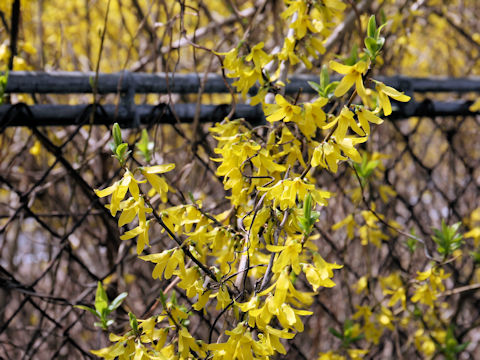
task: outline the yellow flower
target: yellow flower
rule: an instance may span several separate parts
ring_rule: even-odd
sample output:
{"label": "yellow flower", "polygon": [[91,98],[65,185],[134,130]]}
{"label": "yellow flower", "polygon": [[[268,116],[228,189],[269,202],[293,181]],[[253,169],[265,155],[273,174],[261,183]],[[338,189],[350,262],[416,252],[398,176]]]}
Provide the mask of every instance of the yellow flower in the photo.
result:
{"label": "yellow flower", "polygon": [[292,37],[287,37],[285,40],[284,45],[281,51],[278,55],[278,59],[284,61],[289,60],[290,65],[294,65],[300,62],[300,60],[297,55],[296,55],[294,50],[296,42],[296,40]]}
{"label": "yellow flower", "polygon": [[417,349],[427,356],[430,356],[434,354],[436,349],[435,343],[429,335],[430,334],[425,334],[425,330],[420,328],[415,332],[414,337],[415,347],[416,345]]}
{"label": "yellow flower", "polygon": [[30,154],[35,155],[33,156],[38,156],[40,154],[41,150],[41,144],[39,140],[36,140],[34,144],[29,150]]}
{"label": "yellow flower", "polygon": [[336,285],[331,279],[333,276],[333,269],[339,269],[343,267],[343,265],[334,264],[326,262],[317,252],[314,256],[314,265],[310,264],[306,264],[303,266],[303,270],[306,276],[307,280],[312,286],[315,292],[320,286],[325,287],[332,287]]}
{"label": "yellow flower", "polygon": [[237,69],[238,66],[241,61],[240,57],[238,55],[238,48],[234,48],[229,51],[225,53],[215,52],[216,55],[221,55],[225,56],[223,63],[224,67],[227,69]]}
{"label": "yellow flower", "polygon": [[282,95],[278,94],[275,97],[276,104],[267,104],[265,111],[265,115],[267,115],[266,120],[270,122],[278,121],[283,119],[284,122],[294,121],[296,117],[300,115],[301,111],[301,107],[294,105],[290,104]]}
{"label": "yellow flower", "polygon": [[308,192],[310,193],[315,204],[319,204],[324,206],[327,205],[327,199],[331,197],[331,193],[327,191],[323,191],[316,189],[314,184],[308,184],[299,178],[295,178],[294,180],[288,180],[290,179],[280,181],[276,184],[270,187],[257,187],[258,190],[267,192],[266,198],[269,200],[273,200],[275,206],[279,205],[282,210],[296,207],[296,199],[304,199]]}
{"label": "yellow flower", "polygon": [[95,192],[98,197],[104,197],[112,194],[111,202],[110,207],[111,216],[115,216],[120,206],[120,202],[122,201],[125,196],[129,186],[122,186],[123,181],[116,181],[113,185],[102,190],[95,189]]}
{"label": "yellow flower", "polygon": [[131,172],[128,169],[123,176],[122,180],[115,182],[113,185],[102,190],[95,189],[95,192],[98,197],[104,197],[112,194],[111,203],[109,207],[112,216],[115,216],[120,207],[120,203],[124,198],[128,190],[129,190],[134,199],[137,200],[139,199],[139,190],[138,183],[143,183],[146,181],[140,181],[136,180]]}
{"label": "yellow flower", "polygon": [[231,299],[229,295],[228,290],[224,285],[220,286],[219,291],[211,296],[211,297],[215,297],[217,300],[216,310],[225,309],[231,301]]}
{"label": "yellow flower", "polygon": [[236,73],[228,74],[229,77],[238,77],[238,80],[232,83],[242,95],[245,98],[248,92],[252,86],[254,86],[257,81],[261,84],[264,84],[264,79],[263,81],[262,73],[255,68],[256,67],[251,68],[250,66],[244,64],[240,64]]}
{"label": "yellow flower", "polygon": [[264,335],[266,335],[266,341],[270,344],[269,348],[282,354],[287,354],[285,349],[279,340],[279,338],[291,339],[296,335],[293,333],[289,333],[287,329],[279,330],[267,325],[265,329]]}
{"label": "yellow flower", "polygon": [[250,54],[248,54],[245,58],[245,60],[249,61],[253,61],[255,68],[256,71],[261,72],[263,67],[267,64],[272,60],[272,56],[267,54],[262,50],[264,45],[264,42],[260,42],[260,43],[254,46],[251,50]]}
{"label": "yellow flower", "polygon": [[301,132],[308,138],[315,136],[316,130],[321,127],[325,126],[326,115],[323,110],[323,106],[325,106],[329,99],[324,98],[320,98],[311,103],[306,103],[303,105],[304,109],[304,116],[300,118],[298,122],[297,122]]}
{"label": "yellow flower", "polygon": [[137,243],[137,254],[139,255],[143,250],[145,246],[145,245],[150,246],[149,243],[148,231],[149,229],[149,221],[146,221],[145,224],[140,225],[131,230],[127,231],[124,235],[120,236],[121,241],[122,240],[126,240],[131,239],[137,236],[138,236]]}
{"label": "yellow flower", "polygon": [[160,196],[162,201],[164,202],[168,201],[166,195],[168,191],[168,185],[163,177],[158,176],[157,174],[164,173],[172,170],[175,168],[175,164],[171,164],[157,165],[156,166],[146,167],[140,168],[140,171],[150,184]]}
{"label": "yellow flower", "polygon": [[[324,54],[326,50],[321,40],[313,36],[307,42],[307,44],[308,44],[315,49],[318,53],[323,54]],[[316,58],[319,56],[314,56],[317,54],[313,54],[309,51],[310,54]],[[308,50],[309,50],[308,46],[307,49]],[[318,23],[322,24],[321,22]]]}
{"label": "yellow flower", "polygon": [[323,129],[328,129],[332,128],[336,125],[337,127],[333,135],[334,135],[337,141],[342,141],[345,137],[348,130],[350,128],[356,133],[361,136],[364,135],[364,131],[359,127],[354,118],[354,113],[344,106],[340,114],[332,121],[323,127]]}
{"label": "yellow flower", "polygon": [[358,294],[359,294],[367,290],[368,290],[368,280],[367,276],[364,276],[360,277],[356,284],[353,287],[355,288],[355,292]]}
{"label": "yellow flower", "polygon": [[347,158],[341,155],[340,147],[333,141],[331,139],[328,143],[323,143],[316,147],[313,154],[311,163],[314,168],[319,165],[329,170],[334,173],[336,173],[338,169],[338,162],[342,160],[347,160]]}
{"label": "yellow flower", "polygon": [[419,302],[429,306],[433,308],[435,301],[441,292],[445,290],[445,285],[444,287],[443,281],[451,275],[449,274],[445,274],[443,269],[437,270],[439,269],[431,268],[424,272],[417,272],[416,280],[422,282],[428,280],[428,283],[426,282],[421,285],[416,285],[415,292],[411,299],[412,302]]}
{"label": "yellow flower", "polygon": [[292,243],[286,246],[272,245],[266,245],[268,251],[275,252],[279,252],[280,254],[277,258],[274,264],[272,269],[274,273],[278,273],[287,266],[291,265],[294,272],[298,275],[300,272],[300,267],[299,256],[302,251],[302,247],[300,243]]}
{"label": "yellow flower", "polygon": [[155,279],[159,278],[160,279],[171,257],[173,250],[166,250],[161,253],[156,253],[144,256],[140,256],[139,258],[145,261],[149,261],[154,263],[156,264],[154,269],[152,273],[152,278]]}
{"label": "yellow flower", "polygon": [[478,99],[469,107],[469,111],[474,112],[478,112],[480,109],[480,99]]}
{"label": "yellow flower", "polygon": [[127,200],[121,203],[120,206],[122,213],[119,218],[118,222],[118,226],[122,226],[128,223],[132,222],[138,213],[139,225],[145,226],[146,221],[146,213],[150,213],[154,210],[148,207],[145,207],[144,199],[141,196],[136,202],[132,197]]}
{"label": "yellow flower", "polygon": [[370,129],[369,122],[376,123],[374,124],[379,124],[383,123],[383,120],[365,108],[362,108],[358,110],[357,109],[356,114],[361,125],[366,135],[370,135]]}
{"label": "yellow flower", "polygon": [[394,331],[394,327],[393,322],[395,321],[392,311],[387,308],[383,306],[381,306],[381,310],[380,314],[377,314],[377,319],[379,323],[383,326],[388,328],[389,330]]}
{"label": "yellow flower", "polygon": [[332,226],[332,230],[336,231],[337,230],[344,226],[346,226],[347,234],[347,238],[351,241],[354,237],[355,228],[357,227],[357,224],[354,219],[353,214],[349,214],[348,216],[339,222],[336,223]]}
{"label": "yellow flower", "polygon": [[318,360],[346,360],[346,357],[335,353],[332,351],[327,351],[329,352],[319,354]]}
{"label": "yellow flower", "polygon": [[366,101],[367,97],[366,91],[363,82],[362,76],[367,72],[368,68],[368,63],[364,61],[360,61],[354,65],[351,66],[338,63],[334,61],[330,61],[329,65],[331,69],[341,74],[345,75],[340,82],[336,89],[334,93],[335,96],[339,97],[343,96],[355,83],[357,92],[364,102]]}
{"label": "yellow flower", "polygon": [[358,360],[362,359],[364,355],[368,354],[368,350],[360,349],[349,349],[347,350],[348,354],[352,360]]}
{"label": "yellow flower", "polygon": [[[297,19],[292,24],[291,22],[290,28],[292,28],[295,30],[295,34],[297,39],[301,39],[305,37],[307,33],[307,29],[311,31],[309,32],[316,33],[317,29],[315,28],[310,20],[310,16],[306,15],[304,11],[300,11],[298,12],[297,13]],[[299,2],[306,7],[306,3],[302,1],[303,2]]]}
{"label": "yellow flower", "polygon": [[323,2],[327,8],[334,9],[334,10],[343,11],[346,7],[346,6],[342,1],[338,0],[324,0]]}
{"label": "yellow flower", "polygon": [[359,143],[362,143],[367,141],[367,137],[346,137],[341,140],[337,141],[338,146],[343,152],[346,155],[352,160],[355,162],[361,162],[362,159],[360,155],[354,146]]}
{"label": "yellow flower", "polygon": [[380,105],[383,109],[384,115],[387,116],[391,114],[392,110],[390,102],[389,97],[401,102],[408,102],[410,99],[410,97],[400,92],[395,89],[380,82],[376,81],[376,89],[378,92]]}
{"label": "yellow flower", "polygon": [[204,351],[204,347],[203,343],[199,342],[195,339],[192,336],[185,327],[182,327],[178,333],[178,350],[180,354],[181,358],[185,359],[190,358],[191,350],[192,350],[196,353],[202,357],[206,356],[206,352]]}
{"label": "yellow flower", "polygon": [[299,332],[303,332],[304,326],[302,320],[299,316],[305,316],[312,315],[313,312],[305,310],[299,310],[292,307],[284,302],[278,310],[278,314],[276,314],[277,318],[281,325],[285,328],[291,328],[292,326]]}

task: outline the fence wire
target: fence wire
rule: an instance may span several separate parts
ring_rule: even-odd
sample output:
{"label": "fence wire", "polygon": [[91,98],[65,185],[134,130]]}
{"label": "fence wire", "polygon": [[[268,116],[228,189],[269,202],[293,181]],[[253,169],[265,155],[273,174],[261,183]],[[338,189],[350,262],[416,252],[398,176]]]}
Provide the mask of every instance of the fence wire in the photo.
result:
{"label": "fence wire", "polygon": [[[93,325],[93,316],[73,307],[79,304],[89,305],[93,303],[97,281],[104,281],[110,299],[128,289],[129,297],[116,313],[113,332],[120,333],[128,321],[127,311],[133,311],[140,317],[154,310],[159,291],[166,288],[168,282],[151,279],[151,267],[137,260],[132,241],[119,241],[120,232],[116,222],[93,191],[111,184],[120,171],[111,158],[109,149],[110,133],[107,126],[88,127],[93,117],[99,124],[110,125],[112,109],[104,105],[77,106],[71,123],[51,122],[52,127],[42,127],[49,116],[38,111],[34,105],[3,105],[0,113],[0,359],[94,358],[89,351],[106,345],[104,336]],[[435,112],[435,100],[420,101],[423,110],[408,114],[428,117],[411,117],[395,121],[389,120],[374,129],[366,150],[384,154],[384,169],[365,191],[365,201],[376,204],[378,212],[426,240],[427,251],[433,252],[432,227],[439,227],[442,218],[451,223],[464,220],[477,207],[480,191],[480,118],[468,112],[468,102],[459,100],[466,112]],[[321,350],[327,350],[336,339],[326,341],[329,327],[340,324],[355,311],[351,286],[366,270],[365,257],[369,257],[375,267],[367,270],[376,274],[387,274],[393,269],[409,272],[411,268],[420,269],[430,261],[421,250],[410,256],[403,235],[392,233],[382,249],[368,248],[355,241],[348,241],[343,231],[333,232],[330,227],[350,213],[356,214],[366,207],[350,198],[355,188],[351,167],[344,163],[336,175],[321,175],[321,186],[336,193],[329,206],[324,210],[317,230],[320,234],[319,247],[326,259],[345,264],[345,269],[335,278],[338,286],[320,292],[311,308],[317,314],[307,319],[306,330],[287,345],[288,358],[312,359]],[[207,158],[213,154],[214,141],[207,136],[209,124],[199,124],[194,135],[191,126],[169,121],[172,125],[158,126],[160,116],[171,116],[167,104],[146,109],[140,123],[148,124],[155,143],[155,159],[160,162],[175,162],[179,171],[168,178],[173,187],[187,191],[203,190],[204,204],[210,204],[212,213],[226,206],[221,185],[213,175],[214,166]],[[472,324],[480,324],[480,293],[473,291],[459,294],[455,299],[455,321],[460,325],[458,341],[473,341],[466,350],[472,359],[480,357],[477,333],[472,333]],[[455,286],[468,285],[474,276],[474,268],[466,258],[449,265]],[[201,319],[190,332],[200,337],[213,326],[214,315],[198,313]],[[396,339],[386,339],[368,358],[392,358],[391,345]],[[168,236],[154,229],[151,242],[153,251],[171,246]],[[396,193],[386,204],[380,201],[380,184],[389,184]],[[230,109],[222,108],[215,117],[204,117],[204,121],[221,120]],[[129,143],[139,136],[139,129],[129,130]],[[170,200],[172,204],[182,203],[179,190]],[[176,289],[183,302],[189,301],[181,289]],[[408,339],[409,334],[400,332],[400,340]]]}

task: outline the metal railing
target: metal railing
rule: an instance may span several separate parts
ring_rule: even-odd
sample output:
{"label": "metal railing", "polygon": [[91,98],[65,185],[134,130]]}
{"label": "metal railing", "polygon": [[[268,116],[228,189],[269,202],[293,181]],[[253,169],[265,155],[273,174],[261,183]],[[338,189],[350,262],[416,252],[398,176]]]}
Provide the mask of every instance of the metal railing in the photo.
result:
{"label": "metal railing", "polygon": [[[136,104],[133,97],[137,94],[196,94],[201,86],[203,94],[229,93],[229,87],[233,81],[216,74],[199,75],[195,74],[152,74],[123,72],[111,74],[99,74],[96,82],[94,73],[64,72],[11,72],[9,76],[5,93],[50,94],[120,94],[120,101],[118,105],[108,104],[95,106],[95,115],[91,120],[93,124],[111,124],[116,121],[124,127],[137,127],[142,124],[158,123],[191,122],[196,116],[200,122],[212,122],[221,121],[231,110],[231,104],[209,105],[202,104],[199,112],[195,103],[178,103],[174,104],[160,103],[156,105]],[[471,100],[438,101],[434,99],[415,100],[415,94],[450,93],[460,94],[480,91],[480,78],[420,78],[399,76],[391,77],[377,77],[377,79],[413,97],[409,103],[396,103],[391,119],[402,119],[414,116],[437,116],[474,115],[469,109]],[[27,107],[11,105],[0,105],[1,127],[14,126],[64,126],[78,124],[86,109],[86,105],[36,104]],[[295,75],[285,87],[286,94],[295,94],[301,89],[302,93],[311,94],[316,93],[307,81],[318,81],[317,76]],[[260,122],[265,119],[260,106],[252,107],[247,104],[237,104],[233,116],[237,118],[244,118],[250,122]],[[32,116],[36,121],[32,122]]]}

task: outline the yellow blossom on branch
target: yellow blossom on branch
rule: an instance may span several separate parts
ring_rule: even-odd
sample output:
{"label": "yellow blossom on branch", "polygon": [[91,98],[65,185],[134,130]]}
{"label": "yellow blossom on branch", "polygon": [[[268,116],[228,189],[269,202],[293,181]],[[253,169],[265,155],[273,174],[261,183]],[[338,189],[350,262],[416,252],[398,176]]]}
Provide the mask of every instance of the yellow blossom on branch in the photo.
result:
{"label": "yellow blossom on branch", "polygon": [[358,95],[363,99],[367,99],[367,94],[363,82],[362,76],[365,75],[368,69],[369,65],[366,61],[360,61],[353,65],[345,65],[334,61],[330,61],[329,65],[331,69],[341,74],[345,75],[342,79],[339,84],[335,90],[334,95],[338,97],[342,96],[355,84]]}
{"label": "yellow blossom on branch", "polygon": [[289,37],[284,40],[284,45],[281,51],[278,55],[278,59],[284,61],[288,60],[290,64],[290,65],[294,65],[300,62],[300,58],[296,55],[295,50],[296,41],[293,37]]}
{"label": "yellow blossom on branch", "polygon": [[360,124],[366,135],[370,135],[370,129],[369,122],[377,124],[379,124],[383,123],[383,120],[365,108],[360,108],[360,109],[356,111],[356,114],[360,123]]}
{"label": "yellow blossom on branch", "polygon": [[328,103],[328,99],[324,98],[319,98],[312,102],[305,103],[303,106],[303,115],[297,122],[300,130],[308,139],[316,135],[317,128],[321,128],[326,125],[326,115],[324,111],[323,112],[323,107]]}
{"label": "yellow blossom on branch", "polygon": [[313,167],[320,166],[329,170],[334,173],[336,173],[338,169],[338,162],[344,160],[348,159],[342,155],[339,147],[337,143],[331,139],[327,142],[324,142],[315,147],[312,157],[311,163]]}
{"label": "yellow blossom on branch", "polygon": [[245,58],[245,60],[249,61],[253,61],[253,62],[255,66],[255,70],[261,73],[261,69],[272,60],[272,56],[267,54],[264,50],[263,52],[264,41],[252,47],[250,54],[248,54]]}
{"label": "yellow blossom on branch", "polygon": [[138,236],[137,241],[137,254],[140,254],[143,250],[145,246],[145,245],[150,246],[149,243],[149,238],[148,234],[149,226],[149,221],[147,221],[143,224],[141,224],[133,229],[126,232],[124,235],[120,236],[121,241],[122,240],[126,240],[131,239]]}
{"label": "yellow blossom on branch", "polygon": [[336,128],[333,134],[336,140],[340,141],[344,139],[346,135],[349,128],[350,128],[356,133],[362,137],[365,133],[358,125],[354,118],[354,113],[345,106],[344,107],[338,116],[332,121],[327,124],[328,125],[323,126],[323,129],[328,129],[332,128],[336,125]]}
{"label": "yellow blossom on branch", "polygon": [[288,122],[296,120],[296,117],[299,117],[301,110],[300,106],[293,105],[289,102],[281,95],[277,94],[275,97],[276,104],[265,104],[265,115],[267,116],[266,120],[272,123],[278,121],[283,120],[283,122]]}
{"label": "yellow blossom on branch", "polygon": [[310,193],[315,203],[321,205],[327,205],[327,199],[331,197],[331,193],[327,191],[317,190],[314,184],[309,184],[300,178],[296,178],[292,180],[282,180],[270,187],[258,187],[258,190],[262,191],[266,191],[266,198],[273,201],[273,207],[279,205],[282,210],[295,207],[297,199],[304,199],[308,192]]}
{"label": "yellow blossom on branch", "polygon": [[407,102],[410,100],[410,96],[408,96],[391,87],[384,84],[382,82],[376,81],[376,89],[378,93],[380,105],[383,110],[385,116],[391,115],[392,111],[391,105],[389,97],[401,102]]}
{"label": "yellow blossom on branch", "polygon": [[140,181],[136,180],[131,172],[127,170],[123,176],[122,180],[116,182],[111,186],[101,190],[96,189],[95,192],[98,197],[104,197],[110,195],[112,195],[110,207],[111,216],[115,216],[120,207],[120,203],[124,198],[128,190],[136,201],[139,197],[139,190],[138,183],[143,183],[146,181]]}
{"label": "yellow blossom on branch", "polygon": [[141,174],[145,177],[152,187],[160,196],[163,202],[166,202],[167,200],[168,185],[163,177],[157,176],[159,174],[171,171],[175,168],[175,164],[162,164],[164,165],[159,165],[147,167],[140,168]]}

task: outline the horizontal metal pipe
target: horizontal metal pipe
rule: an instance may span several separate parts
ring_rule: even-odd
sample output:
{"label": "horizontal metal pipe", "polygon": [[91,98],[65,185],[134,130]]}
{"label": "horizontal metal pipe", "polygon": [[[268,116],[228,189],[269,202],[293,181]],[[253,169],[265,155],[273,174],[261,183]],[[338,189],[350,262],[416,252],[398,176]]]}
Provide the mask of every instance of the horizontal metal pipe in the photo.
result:
{"label": "horizontal metal pipe", "polygon": [[[142,73],[122,72],[118,73],[99,73],[97,92],[100,94],[133,92],[138,94],[155,93],[164,94],[169,92],[182,94],[197,93],[203,78],[201,74],[173,74],[158,73],[154,74]],[[6,93],[44,93],[59,94],[92,93],[92,86],[95,73],[67,72],[33,72],[19,71],[10,73],[6,89]],[[480,92],[480,77],[464,78],[422,78],[398,76],[392,77],[379,76],[374,78],[402,91],[423,93],[428,92],[453,92],[457,93],[472,92]],[[318,75],[294,75],[286,86],[286,94],[296,94],[301,87],[303,93],[316,93],[307,82],[310,81],[319,82]],[[229,91],[222,76],[215,74],[208,74],[205,84],[204,93],[228,93]],[[227,78],[228,84],[232,83],[234,79]]]}
{"label": "horizontal metal pipe", "polygon": [[[196,104],[175,104],[172,112],[167,104],[133,106],[130,110],[123,106],[107,105],[97,105],[94,109],[93,105],[36,105],[28,106],[24,104],[0,105],[0,133],[5,127],[16,126],[60,126],[77,125],[83,123],[89,123],[91,114],[95,109],[95,115],[92,120],[94,125],[110,125],[117,122],[124,127],[136,127],[142,124],[155,123],[167,124],[176,123],[177,119],[182,123],[190,123],[194,120],[196,109]],[[425,117],[446,116],[469,116],[477,115],[469,110],[471,102],[465,101],[442,102],[426,100],[420,103],[412,102],[407,104],[399,103],[394,105],[394,111],[389,119],[396,120],[403,119],[413,116]],[[230,105],[225,104],[221,105],[201,105],[199,115],[200,122],[209,123],[222,121],[230,111]],[[265,122],[265,117],[260,106],[253,107],[245,104],[237,104],[233,118],[244,118],[252,124],[259,124]]]}
{"label": "horizontal metal pipe", "polygon": [[[96,111],[93,120],[93,125],[110,125],[117,121],[123,127],[135,127],[142,124],[155,123],[168,124],[177,123],[177,119],[182,123],[190,123],[194,121],[196,110],[196,104],[191,103],[173,105],[173,112],[167,104],[151,105],[142,105],[134,106],[132,112],[122,106],[118,107],[110,104],[93,107],[92,105],[35,105],[29,106],[22,104],[0,106],[0,130],[5,127],[16,126],[62,126],[75,125],[83,123],[89,123],[92,112]],[[229,113],[231,109],[230,105],[201,105],[199,115],[199,122],[215,122],[222,121]],[[264,117],[261,107],[254,107],[243,104],[237,104],[233,118],[244,118],[251,123],[260,123]]]}

